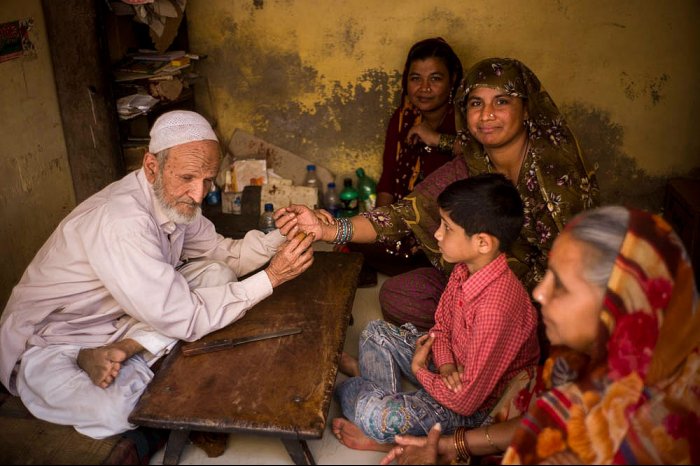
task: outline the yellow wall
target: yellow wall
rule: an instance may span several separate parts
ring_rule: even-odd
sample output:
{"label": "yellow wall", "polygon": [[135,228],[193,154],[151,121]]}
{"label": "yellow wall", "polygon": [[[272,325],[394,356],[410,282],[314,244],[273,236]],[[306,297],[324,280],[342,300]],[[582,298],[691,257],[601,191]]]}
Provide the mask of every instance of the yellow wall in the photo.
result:
{"label": "yellow wall", "polygon": [[[496,5],[482,0],[431,3],[420,0],[385,2],[361,0],[191,0],[186,3],[191,50],[208,56],[199,67],[207,79],[197,86],[197,107],[215,118],[224,141],[238,127],[334,170],[339,179],[362,165],[371,176],[378,178],[386,121],[396,105],[401,71],[407,50],[414,41],[439,34],[452,44],[466,67],[489,55],[517,57],[531,67],[568,117],[590,160],[599,164],[599,180],[606,200],[660,209],[663,186],[668,176],[683,174],[700,175],[700,140],[694,135],[700,116],[700,93],[695,88],[700,69],[700,3],[695,0],[631,1],[504,0]],[[0,272],[0,309],[36,251],[75,203],[63,136],[40,0],[1,0],[0,23],[30,17],[35,21],[30,37],[36,48],[36,55],[0,63],[0,174],[0,242],[4,260]]]}
{"label": "yellow wall", "polygon": [[591,162],[599,164],[599,180],[605,200],[659,209],[665,178],[678,174],[700,174],[700,140],[694,134],[700,114],[700,93],[695,91],[700,69],[700,3],[695,0],[590,1],[578,2],[560,0],[446,1],[403,0],[399,2],[294,0],[196,0],[188,2],[187,13],[191,50],[208,55],[199,68],[208,79],[208,93],[198,90],[198,105],[218,121],[220,134],[227,140],[235,128],[241,128],[331,169],[339,178],[361,166],[374,178],[380,175],[382,146],[386,121],[397,103],[400,73],[410,44],[420,39],[440,34],[456,49],[465,67],[491,55],[519,58],[535,72],[568,118]]}
{"label": "yellow wall", "polygon": [[34,26],[29,35],[36,52],[33,56],[27,56],[0,63],[0,151],[0,171],[3,180],[0,184],[0,249],[2,253],[2,265],[0,269],[0,313],[12,289],[35,254],[61,219],[74,207],[75,202],[57,99],[49,50],[40,0],[3,0],[0,6],[0,23],[29,18],[34,19]]}

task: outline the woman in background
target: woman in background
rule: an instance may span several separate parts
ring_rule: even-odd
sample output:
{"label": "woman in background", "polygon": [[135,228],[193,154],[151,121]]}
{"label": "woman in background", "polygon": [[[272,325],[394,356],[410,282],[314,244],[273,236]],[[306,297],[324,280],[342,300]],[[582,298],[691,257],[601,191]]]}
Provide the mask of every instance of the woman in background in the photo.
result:
{"label": "woman in background", "polygon": [[385,206],[401,199],[413,190],[415,186],[428,175],[453,158],[453,146],[456,138],[455,117],[453,99],[462,80],[463,71],[461,62],[449,44],[440,37],[422,40],[414,44],[409,51],[403,71],[401,106],[395,110],[387,128],[383,158],[383,170],[377,186],[377,207]]}
{"label": "woman in background", "polygon": [[[408,52],[402,76],[402,86],[401,103],[390,119],[385,138],[382,173],[377,185],[377,207],[385,206],[401,199],[413,190],[415,185],[438,168],[453,158],[453,148],[456,134],[453,98],[462,79],[463,71],[461,61],[447,42],[439,37],[422,40],[414,44]],[[376,270],[391,276],[422,266],[430,265],[415,241],[406,241],[393,248],[387,248],[382,245],[350,245],[349,250],[365,253],[365,274],[373,275],[376,284]]]}

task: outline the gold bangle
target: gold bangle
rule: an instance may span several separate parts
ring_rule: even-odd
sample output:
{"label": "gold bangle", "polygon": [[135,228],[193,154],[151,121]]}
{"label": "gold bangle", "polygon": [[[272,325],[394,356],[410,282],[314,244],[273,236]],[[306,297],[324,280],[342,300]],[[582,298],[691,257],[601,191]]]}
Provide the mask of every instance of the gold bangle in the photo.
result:
{"label": "gold bangle", "polygon": [[453,437],[453,441],[457,454],[457,460],[462,464],[470,464],[472,455],[466,440],[466,433],[467,429],[461,426],[456,429]]}
{"label": "gold bangle", "polygon": [[495,450],[499,452],[502,450],[496,446],[491,437],[489,433],[489,429],[490,425],[487,425],[485,428],[485,436],[490,446]]}

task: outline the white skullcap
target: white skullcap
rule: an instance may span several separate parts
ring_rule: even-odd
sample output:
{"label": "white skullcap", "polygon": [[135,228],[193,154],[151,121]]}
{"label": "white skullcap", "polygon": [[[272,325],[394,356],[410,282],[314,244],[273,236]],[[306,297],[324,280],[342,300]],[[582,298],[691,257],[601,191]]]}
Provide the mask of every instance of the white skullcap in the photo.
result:
{"label": "white skullcap", "polygon": [[190,111],[177,110],[165,113],[156,120],[150,132],[149,152],[154,154],[177,145],[195,141],[207,140],[218,141],[217,137],[208,121],[198,113]]}

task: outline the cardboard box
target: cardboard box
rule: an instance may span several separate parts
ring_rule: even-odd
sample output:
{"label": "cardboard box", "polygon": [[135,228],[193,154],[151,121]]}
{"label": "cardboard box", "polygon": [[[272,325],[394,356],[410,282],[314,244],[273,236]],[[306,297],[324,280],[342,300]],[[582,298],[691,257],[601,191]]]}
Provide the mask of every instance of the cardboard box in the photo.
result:
{"label": "cardboard box", "polygon": [[260,205],[261,213],[264,209],[264,204],[268,203],[272,203],[275,210],[281,207],[287,206],[291,204],[301,204],[306,205],[312,209],[318,201],[317,192],[314,188],[303,186],[293,186],[291,180],[283,179],[271,179],[267,184],[262,186]]}

